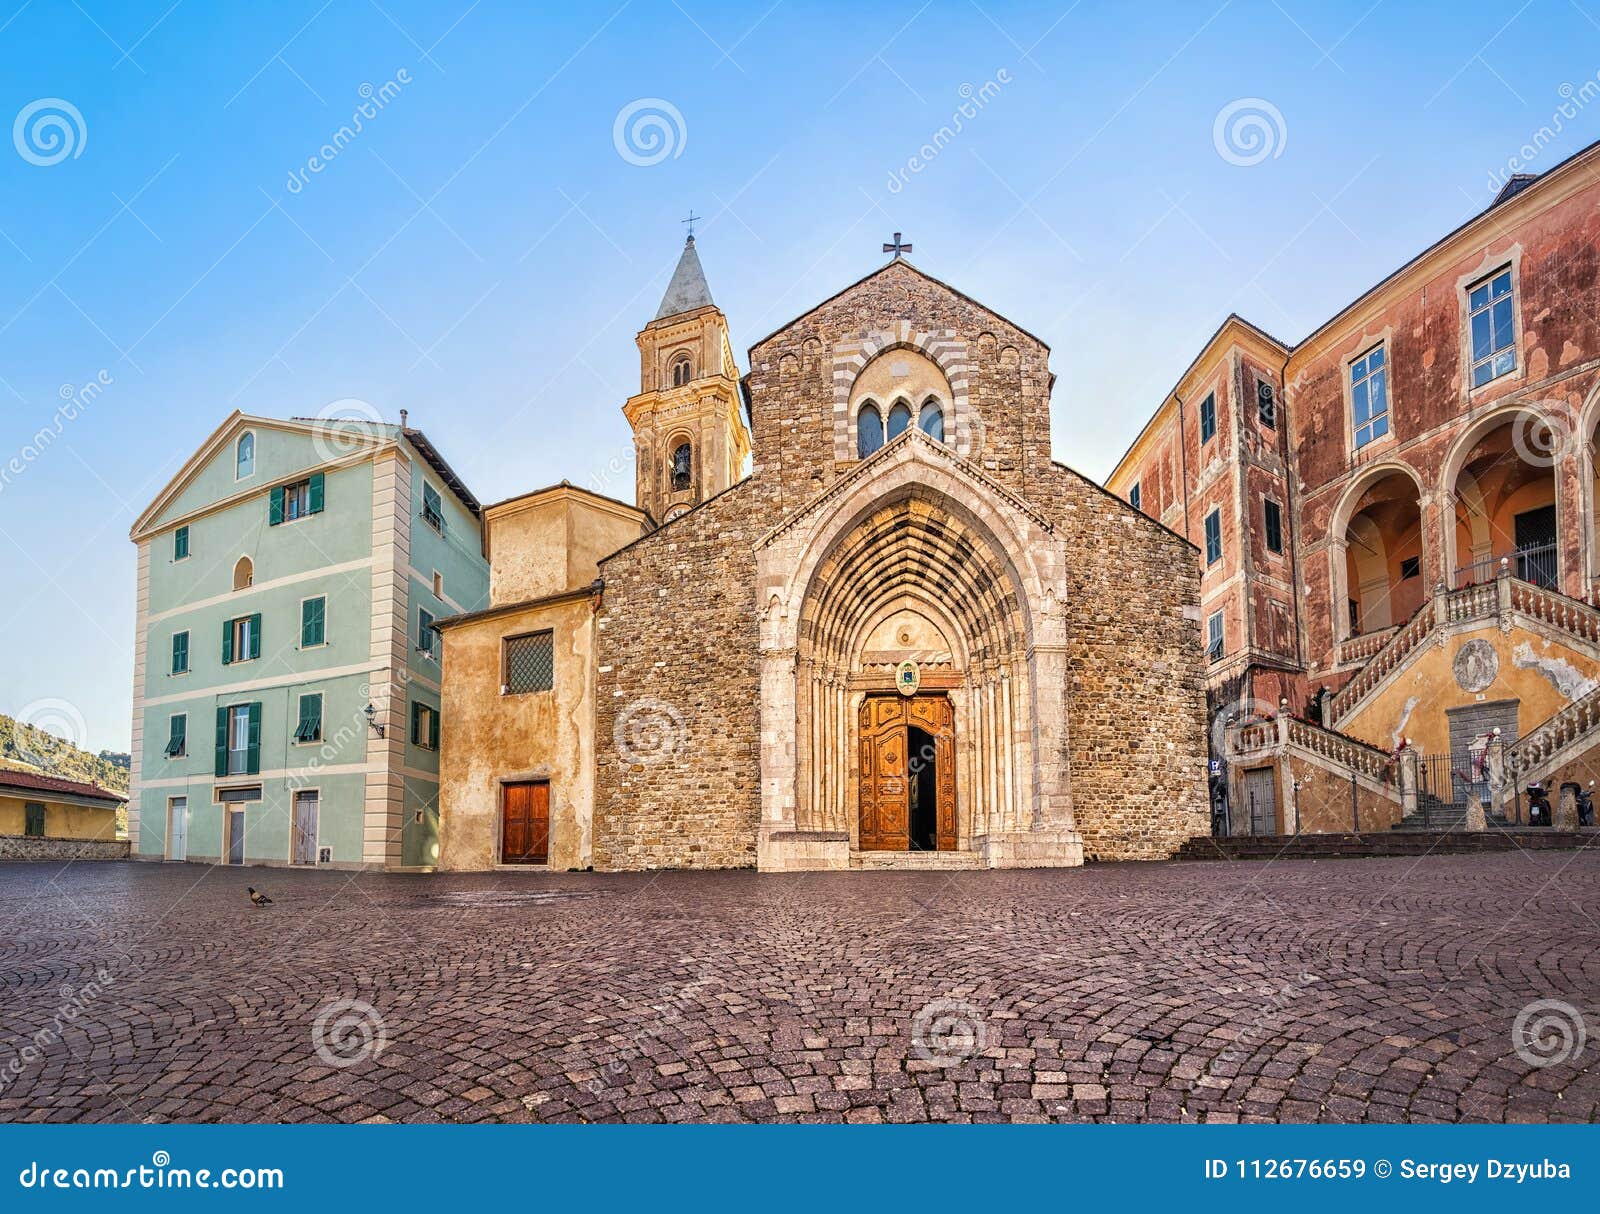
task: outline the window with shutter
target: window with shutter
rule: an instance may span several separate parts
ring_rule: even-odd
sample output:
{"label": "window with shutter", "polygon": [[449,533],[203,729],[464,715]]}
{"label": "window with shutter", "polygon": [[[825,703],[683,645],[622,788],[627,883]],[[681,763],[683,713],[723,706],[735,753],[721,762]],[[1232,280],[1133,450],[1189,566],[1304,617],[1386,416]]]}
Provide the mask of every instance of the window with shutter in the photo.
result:
{"label": "window with shutter", "polygon": [[230,765],[229,729],[231,714],[229,707],[218,707],[216,711],[215,753],[214,774],[218,777],[228,776]]}
{"label": "window with shutter", "polygon": [[1283,542],[1281,522],[1281,510],[1279,504],[1269,499],[1264,499],[1264,521],[1266,545],[1270,553],[1279,554],[1283,553]]}
{"label": "window with shutter", "polygon": [[441,652],[441,635],[434,626],[435,616],[425,608],[419,608],[418,619],[418,649],[426,655],[439,659]]}
{"label": "window with shutter", "polygon": [[414,745],[422,749],[437,750],[439,743],[439,730],[438,713],[432,706],[418,701],[412,701],[411,740]]}
{"label": "window with shutter", "polygon": [[281,486],[276,486],[270,492],[269,517],[269,525],[276,526],[284,522],[285,518],[285,489]]}
{"label": "window with shutter", "polygon": [[186,630],[174,634],[172,640],[172,664],[171,671],[173,675],[187,673],[189,669],[189,659],[188,648],[189,634]]}
{"label": "window with shutter", "polygon": [[325,619],[326,615],[326,599],[324,595],[302,601],[302,627],[301,648],[307,648],[324,645],[326,639]]}
{"label": "window with shutter", "polygon": [[261,702],[252,702],[247,706],[248,716],[248,725],[246,767],[246,774],[259,774],[260,767]]}
{"label": "window with shutter", "polygon": [[423,490],[422,516],[424,521],[442,534],[444,527],[444,522],[442,510],[442,499],[440,493],[431,485],[424,483]]}
{"label": "window with shutter", "polygon": [[170,758],[183,756],[186,752],[186,714],[175,714],[170,717],[169,726],[169,741],[165,750],[165,756]]}
{"label": "window with shutter", "polygon": [[189,555],[189,529],[186,525],[178,528],[174,533],[173,542],[173,561],[185,560]]}
{"label": "window with shutter", "polygon": [[32,837],[43,837],[45,833],[46,808],[44,804],[31,802],[25,804],[25,835]]}
{"label": "window with shutter", "polygon": [[1214,436],[1216,431],[1216,407],[1214,394],[1209,394],[1201,403],[1199,414],[1200,434],[1200,440],[1203,445]]}
{"label": "window with shutter", "polygon": [[319,742],[322,737],[322,723],[323,697],[321,693],[308,693],[300,696],[298,721],[294,740],[300,744]]}

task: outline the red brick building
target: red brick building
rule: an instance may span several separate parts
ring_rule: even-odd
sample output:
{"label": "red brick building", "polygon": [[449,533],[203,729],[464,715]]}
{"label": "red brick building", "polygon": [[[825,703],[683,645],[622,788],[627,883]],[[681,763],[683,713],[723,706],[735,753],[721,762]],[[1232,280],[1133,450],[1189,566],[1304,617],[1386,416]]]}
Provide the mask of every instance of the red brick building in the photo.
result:
{"label": "red brick building", "polygon": [[1353,808],[1316,825],[1292,803],[1309,776],[1274,758],[1270,806],[1252,828],[1346,829],[1370,792],[1369,814],[1395,820],[1413,808],[1399,796],[1393,754],[1406,739],[1420,755],[1441,757],[1433,799],[1459,808],[1482,769],[1485,738],[1505,738],[1516,779],[1563,775],[1588,743],[1588,699],[1600,683],[1600,614],[1589,607],[1600,570],[1593,447],[1600,413],[1600,144],[1537,176],[1514,177],[1486,210],[1433,244],[1292,346],[1231,315],[1202,349],[1114,470],[1107,487],[1202,548],[1202,633],[1207,650],[1215,755],[1228,761],[1236,806],[1248,766],[1235,761],[1226,726],[1289,710],[1304,748],[1338,751],[1351,771]]}

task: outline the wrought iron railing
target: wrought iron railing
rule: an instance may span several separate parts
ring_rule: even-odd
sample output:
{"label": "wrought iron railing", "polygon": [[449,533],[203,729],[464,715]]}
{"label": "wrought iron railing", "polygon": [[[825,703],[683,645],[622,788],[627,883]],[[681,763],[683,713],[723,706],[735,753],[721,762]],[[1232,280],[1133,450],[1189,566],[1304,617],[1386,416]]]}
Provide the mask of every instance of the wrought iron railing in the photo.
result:
{"label": "wrought iron railing", "polygon": [[1552,543],[1526,546],[1475,561],[1459,567],[1455,570],[1454,584],[1459,586],[1492,581],[1499,574],[1502,560],[1508,561],[1512,575],[1534,585],[1546,588],[1555,588],[1557,584],[1557,545]]}

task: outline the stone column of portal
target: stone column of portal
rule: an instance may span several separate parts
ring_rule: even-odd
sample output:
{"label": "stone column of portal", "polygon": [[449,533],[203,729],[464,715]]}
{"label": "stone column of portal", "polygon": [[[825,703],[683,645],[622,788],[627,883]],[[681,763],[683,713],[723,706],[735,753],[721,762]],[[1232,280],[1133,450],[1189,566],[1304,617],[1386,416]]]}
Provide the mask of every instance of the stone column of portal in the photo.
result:
{"label": "stone column of portal", "polygon": [[761,690],[760,768],[762,779],[762,834],[796,830],[796,773],[795,738],[792,723],[796,721],[796,654],[793,648],[763,651]]}

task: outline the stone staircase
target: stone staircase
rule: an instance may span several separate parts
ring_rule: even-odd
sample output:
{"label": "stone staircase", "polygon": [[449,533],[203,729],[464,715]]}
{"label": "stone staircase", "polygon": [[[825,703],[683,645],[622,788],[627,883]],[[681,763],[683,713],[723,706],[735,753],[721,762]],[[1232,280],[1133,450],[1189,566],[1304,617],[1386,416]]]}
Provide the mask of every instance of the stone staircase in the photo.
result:
{"label": "stone staircase", "polygon": [[875,871],[956,871],[985,869],[986,865],[982,854],[974,851],[956,850],[952,851],[851,851],[850,866],[852,870]]}
{"label": "stone staircase", "polygon": [[1343,660],[1365,660],[1349,680],[1329,701],[1329,720],[1336,728],[1390,681],[1411,656],[1442,630],[1470,628],[1500,618],[1555,637],[1600,659],[1600,610],[1551,589],[1541,587],[1504,573],[1494,581],[1446,591],[1425,602],[1407,622],[1385,634],[1348,639],[1339,646]]}
{"label": "stone staircase", "polygon": [[1427,855],[1600,847],[1600,836],[1593,830],[1563,831],[1541,828],[1493,829],[1483,832],[1402,830],[1274,836],[1199,837],[1188,840],[1173,857],[1177,861],[1371,858],[1375,857],[1417,857]]}
{"label": "stone staircase", "polygon": [[[1466,805],[1443,801],[1431,794],[1419,794],[1417,811],[1403,816],[1393,829],[1399,831],[1423,831],[1434,832],[1463,831],[1466,827]],[[1486,813],[1486,822],[1491,829],[1510,827],[1509,820],[1498,814]]]}

